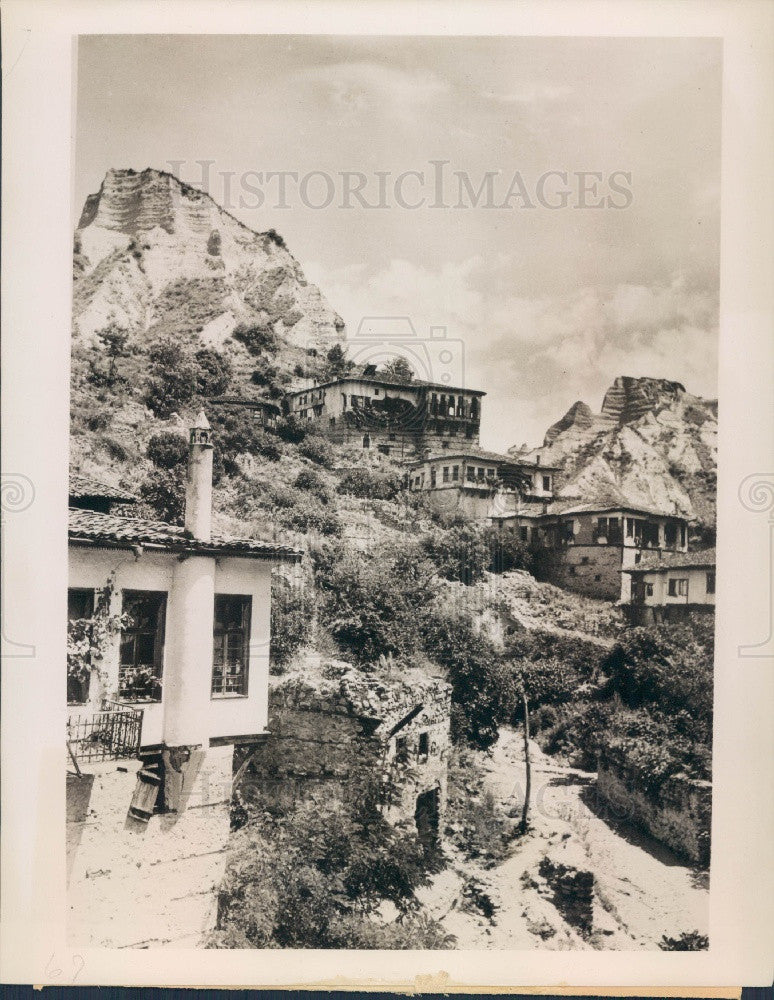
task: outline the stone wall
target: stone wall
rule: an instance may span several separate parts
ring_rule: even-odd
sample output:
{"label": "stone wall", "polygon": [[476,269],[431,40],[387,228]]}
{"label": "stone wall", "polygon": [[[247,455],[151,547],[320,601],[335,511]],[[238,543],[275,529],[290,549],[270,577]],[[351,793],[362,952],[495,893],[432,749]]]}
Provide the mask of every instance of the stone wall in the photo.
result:
{"label": "stone wall", "polygon": [[269,736],[252,754],[241,789],[246,798],[260,798],[265,808],[285,810],[300,800],[327,801],[355,796],[364,783],[375,776],[391,791],[384,814],[393,822],[413,822],[419,794],[437,790],[440,828],[447,801],[447,770],[450,741],[450,688],[444,681],[429,680],[405,684],[351,671],[347,675],[318,686],[297,678],[277,685],[270,695]]}
{"label": "stone wall", "polygon": [[198,947],[216,924],[217,895],[223,875],[230,824],[233,747],[225,746],[198,753],[196,769],[179,799],[179,812],[157,813],[145,824],[127,816],[136,785],[140,761],[113,761],[89,766],[80,777],[73,773],[67,774],[68,940],[71,944],[98,947]]}
{"label": "stone wall", "polygon": [[611,806],[617,817],[642,828],[677,854],[691,862],[705,866],[709,865],[712,787],[710,782],[690,779],[682,775],[676,775],[666,781],[659,791],[658,798],[641,788],[623,766],[607,759],[600,759],[597,780],[597,796]]}
{"label": "stone wall", "polygon": [[539,580],[591,597],[614,601],[620,600],[622,589],[622,576],[621,572],[623,556],[622,546],[593,544],[595,545],[571,545],[559,550],[537,550],[536,575]]}

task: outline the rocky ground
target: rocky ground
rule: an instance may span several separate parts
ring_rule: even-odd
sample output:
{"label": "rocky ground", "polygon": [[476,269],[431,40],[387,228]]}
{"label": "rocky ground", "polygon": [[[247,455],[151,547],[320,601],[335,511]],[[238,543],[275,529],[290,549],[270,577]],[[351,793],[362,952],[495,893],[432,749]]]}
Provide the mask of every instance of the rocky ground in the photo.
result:
{"label": "rocky ground", "polygon": [[[420,896],[424,905],[457,938],[457,949],[576,949],[615,950],[656,949],[663,935],[674,937],[685,931],[708,932],[708,875],[692,869],[661,845],[625,824],[605,817],[604,806],[595,802],[595,775],[565,766],[546,756],[532,741],[532,790],[529,834],[516,839],[506,860],[487,871],[464,859],[458,851],[449,851],[451,863]],[[486,784],[505,813],[520,815],[525,783],[522,734],[505,728],[490,754],[479,754]],[[555,891],[562,878],[576,889],[576,905],[566,903]],[[593,873],[593,894],[586,914],[584,878],[571,874],[575,871]]]}

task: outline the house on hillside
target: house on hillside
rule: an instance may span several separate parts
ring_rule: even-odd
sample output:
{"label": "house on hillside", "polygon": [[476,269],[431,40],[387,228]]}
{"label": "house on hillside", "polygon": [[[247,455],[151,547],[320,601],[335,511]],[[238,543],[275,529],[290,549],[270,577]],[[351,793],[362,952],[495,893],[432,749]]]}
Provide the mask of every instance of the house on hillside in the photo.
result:
{"label": "house on hillside", "polygon": [[312,384],[287,395],[288,413],[302,421],[315,422],[331,440],[340,443],[354,443],[365,449],[373,449],[399,459],[414,457],[426,446],[445,450],[466,441],[473,446],[478,445],[483,391],[450,386],[416,379],[406,382],[378,372],[375,365],[366,365],[334,380]]}
{"label": "house on hillside", "polygon": [[422,459],[409,463],[406,481],[410,491],[424,493],[435,511],[447,513],[461,512],[469,517],[479,520],[507,517],[521,510],[542,512],[546,503],[553,499],[553,491],[555,468],[475,448],[451,449],[426,454]]}
{"label": "house on hillside", "polygon": [[184,526],[114,514],[109,505],[128,499],[118,491],[73,481],[75,507],[69,512],[68,669],[68,867],[73,934],[83,943],[113,947],[149,942],[197,943],[214,921],[214,899],[208,890],[219,881],[229,824],[234,744],[257,742],[265,736],[268,718],[271,568],[279,562],[298,562],[301,553],[285,545],[218,534],[212,530],[212,446],[207,418],[201,413],[190,433]]}
{"label": "house on hillside", "polygon": [[282,411],[279,403],[264,397],[219,396],[208,398],[207,403],[209,408],[218,411],[247,413],[258,426],[270,432],[275,430]]}
{"label": "house on hillside", "polygon": [[535,554],[536,574],[538,578],[584,595],[610,600],[628,601],[630,596],[630,578],[621,571],[638,565],[645,553],[684,553],[687,549],[687,522],[685,518],[616,498],[604,498],[598,501],[581,502],[568,500],[554,502],[540,512],[523,511],[492,518],[492,523],[502,530],[517,531],[521,539],[530,544]]}
{"label": "house on hillside", "polygon": [[684,617],[690,613],[705,613],[715,611],[715,569],[716,561],[715,548],[700,551],[652,553],[644,554],[638,564],[623,570],[623,574],[631,579],[630,598],[623,608],[629,620],[634,624],[641,625]]}

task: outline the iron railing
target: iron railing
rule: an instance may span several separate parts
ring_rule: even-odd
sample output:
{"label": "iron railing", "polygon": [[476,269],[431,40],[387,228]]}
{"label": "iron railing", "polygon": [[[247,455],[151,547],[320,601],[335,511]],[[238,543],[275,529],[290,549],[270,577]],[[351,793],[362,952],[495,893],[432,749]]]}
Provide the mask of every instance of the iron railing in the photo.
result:
{"label": "iron railing", "polygon": [[101,710],[90,714],[69,716],[67,724],[67,745],[72,758],[81,762],[97,762],[137,757],[139,751],[142,726],[143,712],[117,702],[103,701]]}

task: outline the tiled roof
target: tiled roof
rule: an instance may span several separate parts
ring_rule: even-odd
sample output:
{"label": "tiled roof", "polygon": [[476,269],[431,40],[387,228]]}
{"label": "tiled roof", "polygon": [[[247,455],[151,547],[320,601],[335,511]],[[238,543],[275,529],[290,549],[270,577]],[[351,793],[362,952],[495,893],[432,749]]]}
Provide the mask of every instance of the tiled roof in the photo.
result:
{"label": "tiled roof", "polygon": [[671,569],[690,568],[714,567],[716,560],[716,550],[712,549],[684,552],[665,553],[661,555],[657,553],[647,553],[643,555],[641,561],[635,566],[628,568],[623,572],[635,573],[649,571],[666,571]]}
{"label": "tiled roof", "polygon": [[374,385],[401,388],[427,388],[437,390],[441,392],[466,393],[478,396],[486,396],[486,391],[434,382],[413,378],[409,383],[381,373],[370,375],[363,374],[361,369],[356,368],[346,374],[338,378],[317,382],[303,389],[294,390],[286,395],[293,397],[318,388],[326,387],[348,381],[356,381]]}
{"label": "tiled roof", "polygon": [[502,463],[522,468],[543,469],[547,471],[556,471],[558,467],[540,465],[522,460],[515,456],[491,452],[473,447],[463,450],[455,450],[451,449],[433,453],[423,459],[419,459],[407,464],[411,466],[419,466],[428,461],[471,458],[489,462]]}
{"label": "tiled roof", "polygon": [[137,502],[137,497],[120,488],[112,487],[76,473],[69,476],[69,497],[78,500],[89,498],[98,498],[127,503]]}
{"label": "tiled roof", "polygon": [[71,508],[69,512],[69,540],[76,545],[94,545],[106,547],[127,548],[135,545],[177,552],[208,555],[230,555],[248,558],[271,559],[298,561],[302,553],[290,546],[271,542],[213,534],[211,542],[202,542],[187,535],[183,527],[162,522],[121,516]]}

